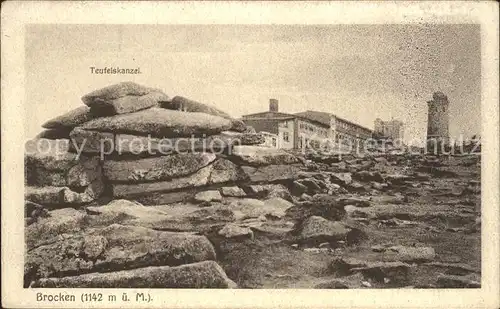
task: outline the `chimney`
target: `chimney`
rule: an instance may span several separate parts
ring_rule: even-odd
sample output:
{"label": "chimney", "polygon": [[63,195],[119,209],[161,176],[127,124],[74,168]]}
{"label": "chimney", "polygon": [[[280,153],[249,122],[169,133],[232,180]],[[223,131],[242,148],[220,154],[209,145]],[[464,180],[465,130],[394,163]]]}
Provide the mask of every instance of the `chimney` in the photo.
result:
{"label": "chimney", "polygon": [[277,99],[270,99],[269,102],[269,111],[272,112],[278,112],[279,110],[279,104]]}

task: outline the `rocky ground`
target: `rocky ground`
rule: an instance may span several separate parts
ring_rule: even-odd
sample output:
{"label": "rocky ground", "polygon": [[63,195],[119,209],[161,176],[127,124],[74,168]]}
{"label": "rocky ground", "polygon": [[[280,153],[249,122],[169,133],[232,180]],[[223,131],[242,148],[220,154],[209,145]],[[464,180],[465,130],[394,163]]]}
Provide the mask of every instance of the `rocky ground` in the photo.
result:
{"label": "rocky ground", "polygon": [[289,288],[480,287],[480,155],[437,156],[402,154],[386,151],[362,155],[320,154],[316,151],[292,152],[262,146],[264,136],[215,107],[179,96],[170,98],[162,91],[127,81],[90,92],[81,98],[84,105],[48,121],[43,126],[46,130],[25,146],[25,287],[58,287],[235,288]]}
{"label": "rocky ground", "polygon": [[480,287],[481,256],[480,155],[452,156],[397,155],[386,153],[361,157],[346,156],[297,155],[303,164],[299,172],[291,178],[262,181],[258,184],[241,182],[211,187],[201,191],[187,201],[159,205],[130,199],[99,200],[82,207],[49,209],[27,201],[25,286],[40,287],[74,286],[113,287],[215,287],[270,288],[443,288]]}

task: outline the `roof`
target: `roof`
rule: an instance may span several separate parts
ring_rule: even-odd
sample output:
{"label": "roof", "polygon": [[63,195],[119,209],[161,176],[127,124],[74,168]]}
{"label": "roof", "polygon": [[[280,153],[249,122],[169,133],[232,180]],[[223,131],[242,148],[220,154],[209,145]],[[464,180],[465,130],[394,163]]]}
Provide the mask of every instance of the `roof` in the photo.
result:
{"label": "roof", "polygon": [[268,112],[255,113],[253,114],[243,115],[241,119],[242,121],[249,120],[290,120],[296,118],[298,118],[306,120],[322,126],[330,127],[330,122],[326,123],[321,121],[300,115],[300,113],[295,114],[291,114],[278,112],[272,112],[266,111]]}
{"label": "roof", "polygon": [[330,127],[331,123],[330,122],[331,114],[323,112],[314,111],[308,110],[308,111],[297,113],[294,115],[298,115],[308,119],[316,121],[321,123]]}
{"label": "roof", "polygon": [[270,118],[274,119],[289,118],[295,118],[296,116],[292,114],[283,113],[279,112],[275,112],[265,111],[267,112],[263,112],[245,115],[242,116],[243,119],[248,118],[252,119],[259,118]]}
{"label": "roof", "polygon": [[320,122],[330,127],[330,120],[331,116],[334,116],[335,118],[347,123],[349,123],[356,126],[369,131],[373,131],[370,129],[353,122],[329,113],[308,110],[308,111],[297,113],[294,115],[298,115],[315,121]]}

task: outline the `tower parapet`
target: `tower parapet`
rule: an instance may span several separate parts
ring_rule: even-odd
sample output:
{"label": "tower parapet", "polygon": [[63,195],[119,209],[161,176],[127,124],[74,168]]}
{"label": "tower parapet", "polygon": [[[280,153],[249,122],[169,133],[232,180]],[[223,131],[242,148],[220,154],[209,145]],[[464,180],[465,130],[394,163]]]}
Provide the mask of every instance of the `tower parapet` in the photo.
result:
{"label": "tower parapet", "polygon": [[428,145],[431,141],[441,145],[449,145],[449,104],[448,97],[444,93],[440,92],[435,92],[431,101],[427,101],[428,107],[428,118],[427,135],[427,139]]}

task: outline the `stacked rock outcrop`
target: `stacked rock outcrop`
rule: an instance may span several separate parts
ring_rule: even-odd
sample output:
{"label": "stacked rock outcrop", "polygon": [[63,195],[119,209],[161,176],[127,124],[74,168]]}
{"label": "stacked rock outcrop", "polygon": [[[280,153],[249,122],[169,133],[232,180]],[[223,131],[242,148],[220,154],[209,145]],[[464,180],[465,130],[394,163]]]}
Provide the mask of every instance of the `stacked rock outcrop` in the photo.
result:
{"label": "stacked rock outcrop", "polygon": [[[104,224],[94,222],[92,207],[102,208],[109,200],[126,199],[148,205],[158,205],[190,200],[196,203],[213,200],[209,193],[213,191],[220,196],[256,196],[273,182],[288,181],[296,176],[301,164],[296,157],[278,150],[266,149],[258,145],[264,142],[263,136],[254,132],[242,122],[213,107],[178,96],[171,99],[160,90],[126,82],[96,90],[82,97],[85,105],[46,122],[43,126],[46,130],[28,144],[25,156],[26,174],[27,258],[24,285],[44,287],[127,287],[133,281],[149,287],[230,287],[234,285],[215,261],[215,250],[206,237],[184,232],[165,232],[165,226],[136,226],[121,218],[114,217]],[[162,273],[165,277],[149,284],[144,276],[152,272]],[[56,214],[57,208],[66,213],[69,207],[75,208],[75,214]],[[169,225],[166,230],[176,230]],[[118,204],[122,213],[123,204]]]}

